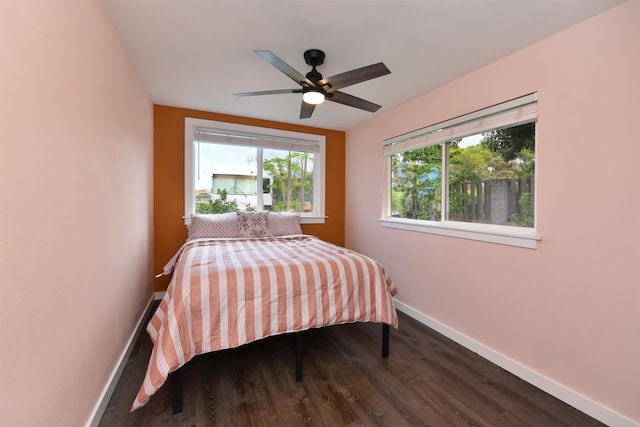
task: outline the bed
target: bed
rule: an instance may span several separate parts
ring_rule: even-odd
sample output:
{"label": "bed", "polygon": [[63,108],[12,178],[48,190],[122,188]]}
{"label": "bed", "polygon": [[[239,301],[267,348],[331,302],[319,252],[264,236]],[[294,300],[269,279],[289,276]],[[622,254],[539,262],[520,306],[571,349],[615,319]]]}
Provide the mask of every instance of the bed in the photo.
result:
{"label": "bed", "polygon": [[[388,327],[398,328],[398,320],[392,297],[397,293],[396,287],[382,266],[371,258],[302,233],[298,215],[293,213],[239,212],[230,214],[192,216],[188,240],[164,267],[162,274],[172,275],[167,291],[146,328],[154,345],[145,377],[132,406],[132,411],[144,406],[155,392],[187,362],[197,355],[219,350],[233,348],[270,336],[299,332],[309,329],[354,322],[375,322],[383,324],[383,358],[388,350]],[[301,350],[297,353],[296,376],[301,380]],[[177,404],[174,395],[174,413]]]}

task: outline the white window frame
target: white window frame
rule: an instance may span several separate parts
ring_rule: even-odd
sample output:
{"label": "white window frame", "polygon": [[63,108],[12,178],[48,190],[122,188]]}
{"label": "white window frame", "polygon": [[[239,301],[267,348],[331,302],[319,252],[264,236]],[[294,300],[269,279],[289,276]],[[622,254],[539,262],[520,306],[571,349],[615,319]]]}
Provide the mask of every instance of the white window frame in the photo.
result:
{"label": "white window frame", "polygon": [[[391,217],[391,155],[431,145],[441,144],[454,139],[502,128],[537,121],[537,94],[534,93],[502,103],[386,140],[384,148],[385,163],[381,218],[378,223],[384,227],[501,244],[533,249],[537,249],[537,242],[542,239],[537,235],[537,198],[538,186],[534,185],[534,228],[451,221],[447,220],[443,214],[443,220],[437,221],[421,220]],[[447,200],[447,185],[443,185],[443,200]],[[446,174],[445,158],[443,158],[443,181]],[[538,161],[536,156],[536,178]],[[447,179],[443,184],[449,183]]]}
{"label": "white window frame", "polygon": [[[324,135],[311,134],[245,125],[186,117],[185,122],[185,137],[184,141],[185,163],[184,186],[185,190],[184,207],[184,220],[186,225],[190,225],[191,214],[195,214],[195,191],[194,186],[197,160],[194,135],[196,129],[207,128],[226,132],[230,135],[256,134],[262,137],[263,142],[271,140],[277,143],[284,140],[291,141],[299,141],[303,144],[307,143],[319,146],[319,153],[316,153],[313,172],[314,186],[313,204],[314,208],[314,214],[301,213],[301,223],[307,223],[321,224],[325,223],[325,190],[326,186],[325,175],[326,153],[326,139]],[[263,148],[267,144],[261,144]]]}

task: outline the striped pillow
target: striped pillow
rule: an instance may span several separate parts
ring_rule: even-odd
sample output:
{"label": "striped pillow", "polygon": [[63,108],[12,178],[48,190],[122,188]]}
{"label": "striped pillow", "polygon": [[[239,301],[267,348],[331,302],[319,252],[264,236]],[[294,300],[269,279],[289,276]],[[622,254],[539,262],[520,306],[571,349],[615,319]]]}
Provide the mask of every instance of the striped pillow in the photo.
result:
{"label": "striped pillow", "polygon": [[269,228],[274,236],[278,236],[302,234],[300,222],[300,214],[293,212],[281,212],[279,213],[269,213]]}
{"label": "striped pillow", "polygon": [[200,238],[236,238],[240,237],[238,221],[235,211],[234,213],[215,214],[192,215],[188,235],[187,241]]}

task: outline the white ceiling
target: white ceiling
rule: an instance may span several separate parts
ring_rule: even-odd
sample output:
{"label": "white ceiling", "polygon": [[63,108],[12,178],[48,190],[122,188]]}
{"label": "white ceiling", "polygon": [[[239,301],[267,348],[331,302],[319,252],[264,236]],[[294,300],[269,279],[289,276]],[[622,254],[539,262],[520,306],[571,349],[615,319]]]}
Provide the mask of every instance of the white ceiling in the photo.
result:
{"label": "white ceiling", "polygon": [[[340,130],[347,130],[379,114],[474,70],[621,3],[621,0],[217,0],[104,0],[154,103]],[[303,57],[303,52],[310,48],[322,49],[327,55],[325,63],[317,69],[326,77],[378,62],[384,62],[392,74],[344,88],[343,92],[363,98],[383,106],[376,114],[330,102],[318,106],[310,119],[298,119],[302,94],[287,94],[236,98],[233,93],[298,87],[293,81],[254,54],[253,49],[269,50],[304,75],[310,70]]]}

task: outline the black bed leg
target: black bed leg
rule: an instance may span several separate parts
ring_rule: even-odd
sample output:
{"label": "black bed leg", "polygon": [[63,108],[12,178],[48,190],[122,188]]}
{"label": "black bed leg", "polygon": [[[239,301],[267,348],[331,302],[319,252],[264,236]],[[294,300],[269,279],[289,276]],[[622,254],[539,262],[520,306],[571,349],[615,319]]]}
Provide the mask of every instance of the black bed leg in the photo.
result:
{"label": "black bed leg", "polygon": [[387,324],[383,324],[382,327],[382,358],[388,358],[389,354],[389,325]]}
{"label": "black bed leg", "polygon": [[302,332],[298,332],[294,335],[296,335],[296,381],[301,383],[303,375],[302,352]]}
{"label": "black bed leg", "polygon": [[171,374],[172,388],[172,410],[174,415],[183,412],[183,390],[182,371],[183,370],[179,369]]}

